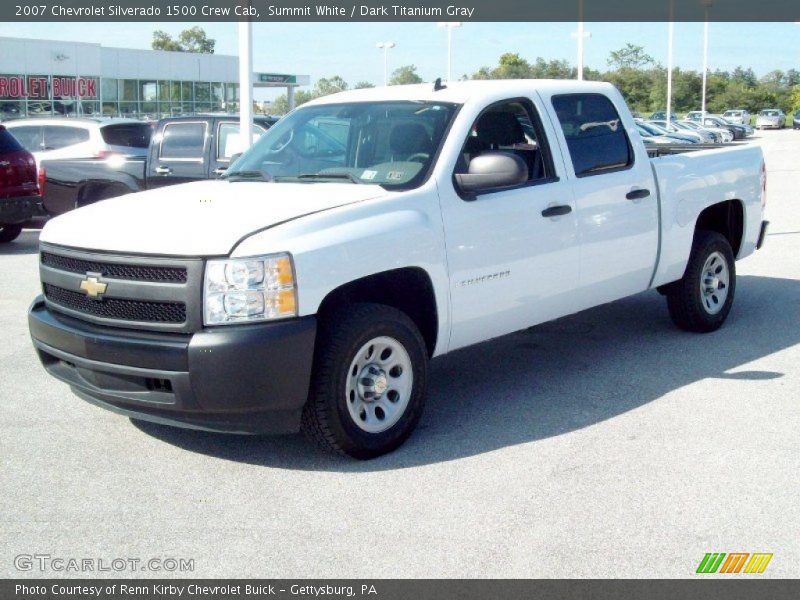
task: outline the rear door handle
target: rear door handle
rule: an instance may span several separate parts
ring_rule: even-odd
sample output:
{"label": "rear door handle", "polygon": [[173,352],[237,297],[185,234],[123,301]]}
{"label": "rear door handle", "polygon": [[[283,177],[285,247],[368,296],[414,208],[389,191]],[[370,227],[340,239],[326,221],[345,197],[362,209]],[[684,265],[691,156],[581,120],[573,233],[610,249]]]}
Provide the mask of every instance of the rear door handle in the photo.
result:
{"label": "rear door handle", "polygon": [[544,209],[541,213],[543,217],[556,217],[565,215],[571,212],[572,210],[571,206],[567,205],[555,205]]}
{"label": "rear door handle", "polygon": [[650,189],[635,189],[630,191],[626,195],[627,200],[638,200],[643,199],[650,196]]}
{"label": "rear door handle", "polygon": [[172,169],[168,167],[160,166],[155,169],[155,173],[159,175],[168,175],[172,173]]}

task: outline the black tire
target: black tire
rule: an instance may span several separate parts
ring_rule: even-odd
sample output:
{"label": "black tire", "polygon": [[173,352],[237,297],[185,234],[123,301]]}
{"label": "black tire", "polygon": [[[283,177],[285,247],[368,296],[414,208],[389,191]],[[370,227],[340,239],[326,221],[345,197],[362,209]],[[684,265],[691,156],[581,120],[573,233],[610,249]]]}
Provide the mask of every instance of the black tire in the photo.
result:
{"label": "black tire", "polygon": [[[711,332],[720,328],[729,314],[735,293],[736,283],[735,261],[731,245],[724,236],[716,232],[700,230],[696,232],[689,261],[683,278],[667,287],[666,294],[669,313],[673,321],[678,327],[687,331],[703,333]],[[715,252],[720,254],[725,260],[728,271],[727,295],[720,308],[713,308],[718,312],[712,313],[706,307],[701,290],[701,279],[704,275],[703,270],[707,260]]]}
{"label": "black tire", "polygon": [[22,230],[22,224],[0,224],[0,243],[8,243],[14,241],[20,234]]}
{"label": "black tire", "polygon": [[[427,354],[426,345],[418,329],[408,316],[396,309],[385,305],[357,303],[337,311],[320,322],[316,345],[309,397],[303,411],[301,425],[303,432],[322,449],[364,460],[373,458],[393,451],[405,442],[416,426],[423,411],[426,393],[427,371]],[[349,410],[347,388],[350,369],[358,351],[367,343],[378,337],[389,337],[400,343],[407,354],[412,368],[412,383],[408,403],[398,421],[387,430],[377,433],[366,432],[356,423]]]}

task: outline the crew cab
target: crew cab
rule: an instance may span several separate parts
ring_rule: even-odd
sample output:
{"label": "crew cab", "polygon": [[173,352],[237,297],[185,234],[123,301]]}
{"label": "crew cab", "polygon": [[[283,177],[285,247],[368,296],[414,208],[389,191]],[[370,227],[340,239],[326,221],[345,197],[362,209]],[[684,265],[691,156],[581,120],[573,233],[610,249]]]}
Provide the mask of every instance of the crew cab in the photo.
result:
{"label": "crew cab", "polygon": [[759,146],[689,149],[645,147],[619,91],[602,82],[522,80],[424,84],[349,91],[311,101],[285,116],[230,168],[223,178],[133,194],[88,206],[51,220],[41,233],[40,270],[43,292],[28,311],[31,336],[44,368],[85,400],[129,417],[185,427],[239,433],[304,432],[322,447],[364,460],[400,447],[417,425],[425,402],[429,360],[447,352],[655,288],[663,293],[674,324],[691,332],[713,332],[727,319],[736,291],[736,260],[750,256],[764,241],[765,166]]}
{"label": "crew cab", "polygon": [[[42,162],[47,174],[47,191],[43,199],[44,209],[52,216],[102,200],[133,192],[198,180],[216,178],[229,166],[232,156],[241,151],[238,115],[201,115],[194,116],[165,118],[157,123],[144,151],[138,156],[123,156],[117,153],[97,158],[46,160]],[[259,115],[254,121],[253,138],[258,139],[278,118]]]}

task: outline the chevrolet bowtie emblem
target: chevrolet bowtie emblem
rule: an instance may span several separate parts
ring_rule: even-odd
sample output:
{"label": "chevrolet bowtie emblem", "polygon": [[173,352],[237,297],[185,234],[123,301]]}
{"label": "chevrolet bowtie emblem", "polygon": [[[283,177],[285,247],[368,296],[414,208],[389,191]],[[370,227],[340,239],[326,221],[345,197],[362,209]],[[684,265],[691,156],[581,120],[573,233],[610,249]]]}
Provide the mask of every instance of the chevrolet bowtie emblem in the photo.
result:
{"label": "chevrolet bowtie emblem", "polygon": [[86,279],[82,280],[80,284],[80,289],[86,292],[87,296],[94,299],[99,299],[106,290],[108,284],[100,282],[96,276],[87,275]]}

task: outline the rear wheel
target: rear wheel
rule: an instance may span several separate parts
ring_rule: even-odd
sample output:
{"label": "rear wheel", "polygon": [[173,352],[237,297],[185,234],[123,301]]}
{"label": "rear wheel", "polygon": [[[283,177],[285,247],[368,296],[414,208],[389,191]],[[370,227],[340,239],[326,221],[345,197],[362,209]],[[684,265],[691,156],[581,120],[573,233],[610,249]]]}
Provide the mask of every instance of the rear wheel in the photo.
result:
{"label": "rear wheel", "polygon": [[12,241],[16,239],[20,234],[22,230],[22,224],[0,224],[0,243],[7,243]]}
{"label": "rear wheel", "polygon": [[355,304],[337,312],[320,324],[309,396],[302,415],[302,429],[311,440],[324,449],[362,459],[373,458],[394,450],[408,438],[419,421],[424,405],[427,374],[427,354],[425,342],[412,320],[402,312],[389,306],[374,304]]}
{"label": "rear wheel", "polygon": [[734,297],[736,282],[735,265],[733,252],[727,239],[717,232],[705,231],[697,231],[690,258],[683,278],[669,286],[666,291],[669,313],[674,323],[684,330],[696,332],[710,332],[720,328],[728,316]]}

